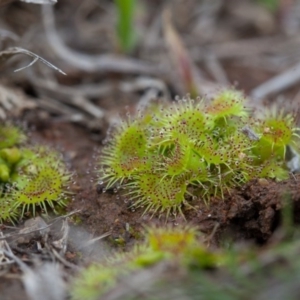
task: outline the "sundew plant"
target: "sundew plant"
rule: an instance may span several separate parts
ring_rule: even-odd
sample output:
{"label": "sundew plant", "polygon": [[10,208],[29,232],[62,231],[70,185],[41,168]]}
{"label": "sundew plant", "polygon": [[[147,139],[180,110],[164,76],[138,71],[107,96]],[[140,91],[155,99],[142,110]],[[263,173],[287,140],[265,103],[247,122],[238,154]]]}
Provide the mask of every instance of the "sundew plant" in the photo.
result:
{"label": "sundew plant", "polygon": [[80,273],[78,277],[74,280],[71,291],[71,300],[77,300],[81,299],[92,300],[100,299],[100,297],[119,283],[121,279],[132,274],[140,270],[150,268],[161,263],[179,264],[185,271],[190,271],[193,269],[204,270],[202,269],[213,268],[220,264],[224,260],[221,255],[208,250],[204,244],[200,242],[198,236],[196,228],[178,226],[177,228],[165,227],[164,228],[154,227],[148,228],[144,234],[145,241],[135,245],[132,250],[126,253],[119,253],[107,258],[107,260],[99,264],[92,264]]}
{"label": "sundew plant", "polygon": [[103,150],[100,161],[99,183],[103,184],[104,190],[112,188],[117,190],[121,188],[125,190],[125,197],[133,201],[135,207],[144,207],[144,213],[158,214],[165,213],[167,217],[171,214],[182,213],[182,206],[189,203],[189,200],[198,198],[208,203],[212,196],[224,199],[226,192],[253,179],[260,178],[269,178],[277,180],[286,179],[289,175],[289,170],[286,165],[287,146],[296,149],[299,141],[298,129],[295,125],[294,116],[275,109],[253,114],[246,106],[243,94],[235,90],[224,90],[208,102],[200,99],[194,100],[187,98],[174,102],[169,107],[162,106],[155,109],[151,108],[141,113],[135,118],[129,118],[116,128]]}
{"label": "sundew plant", "polygon": [[61,158],[58,153],[43,146],[35,146],[29,147],[23,145],[26,138],[24,134],[16,127],[9,125],[0,125],[0,222],[9,222],[14,223],[17,219],[22,218],[25,214],[30,216],[35,216],[37,208],[46,214],[48,209],[54,210],[58,206],[64,205],[69,197],[68,187],[71,175],[67,171]]}

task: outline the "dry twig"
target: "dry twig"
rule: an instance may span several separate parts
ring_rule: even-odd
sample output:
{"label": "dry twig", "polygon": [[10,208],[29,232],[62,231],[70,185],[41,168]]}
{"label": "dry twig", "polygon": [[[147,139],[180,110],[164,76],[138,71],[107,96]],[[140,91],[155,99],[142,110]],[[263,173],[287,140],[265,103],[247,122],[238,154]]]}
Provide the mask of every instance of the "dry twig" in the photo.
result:
{"label": "dry twig", "polygon": [[300,81],[300,63],[297,64],[286,71],[272,78],[266,82],[263,83],[251,91],[251,97],[257,100],[264,98],[271,94],[280,92],[286,89]]}
{"label": "dry twig", "polygon": [[28,230],[25,232],[21,232],[17,233],[7,234],[3,236],[0,236],[0,241],[3,240],[10,238],[11,238],[24,235],[30,234],[37,231],[43,231],[52,226],[60,220],[63,219],[67,218],[79,212],[80,212],[80,210],[76,210],[76,211],[71,212],[66,215],[62,216],[60,216],[51,221],[51,223],[46,226],[32,229],[33,230]]}
{"label": "dry twig", "polygon": [[127,73],[150,74],[157,74],[162,72],[158,67],[136,59],[127,58],[109,54],[106,54],[93,56],[77,52],[67,47],[58,35],[55,26],[53,10],[51,6],[47,5],[42,7],[43,11],[43,20],[47,38],[50,45],[57,55],[74,67],[89,72],[110,72]]}
{"label": "dry twig", "polygon": [[8,116],[9,115],[18,116],[22,113],[21,112],[27,109],[32,109],[36,107],[36,104],[25,95],[17,90],[6,87],[0,84],[0,119],[1,119],[5,120]]}
{"label": "dry twig", "polygon": [[29,56],[33,58],[33,61],[28,65],[24,67],[20,68],[14,71],[17,72],[23,70],[31,66],[38,61],[40,61],[49,67],[55,70],[64,75],[66,75],[63,71],[52,64],[38,55],[28,50],[18,47],[12,47],[14,48],[9,48],[5,50],[0,52],[0,65],[4,62],[6,61],[13,56],[20,54],[24,54]]}
{"label": "dry twig", "polygon": [[[20,0],[20,1],[28,3],[41,4],[54,4],[58,1],[56,0]],[[8,4],[15,1],[17,0],[0,0],[0,6]]]}

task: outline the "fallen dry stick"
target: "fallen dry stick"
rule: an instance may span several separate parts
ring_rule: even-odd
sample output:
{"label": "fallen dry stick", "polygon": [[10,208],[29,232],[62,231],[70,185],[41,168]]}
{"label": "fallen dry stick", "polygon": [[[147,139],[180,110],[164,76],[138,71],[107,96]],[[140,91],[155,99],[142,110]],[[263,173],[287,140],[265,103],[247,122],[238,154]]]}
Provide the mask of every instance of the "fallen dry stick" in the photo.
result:
{"label": "fallen dry stick", "polygon": [[[43,4],[53,4],[57,3],[57,0],[20,0],[20,1],[28,3]],[[8,4],[17,1],[15,0],[0,0],[0,6]]]}
{"label": "fallen dry stick", "polygon": [[58,35],[55,26],[53,10],[52,5],[46,5],[42,7],[43,11],[43,20],[47,38],[50,45],[55,53],[65,61],[74,67],[89,72],[110,72],[127,73],[150,74],[158,74],[163,72],[159,68],[143,61],[138,60],[115,55],[106,54],[93,56],[74,51],[66,46]]}
{"label": "fallen dry stick", "polygon": [[251,97],[257,100],[261,99],[271,94],[280,92],[285,89],[286,89],[300,81],[300,63],[297,64],[286,71],[278,75],[263,83],[254,89],[253,89],[251,93]]}
{"label": "fallen dry stick", "polygon": [[12,47],[14,48],[9,48],[5,50],[0,52],[0,65],[6,61],[13,56],[20,54],[24,54],[33,58],[33,61],[28,65],[19,69],[15,70],[15,72],[17,72],[25,69],[31,66],[38,61],[40,61],[49,67],[55,70],[64,75],[66,75],[64,72],[49,62],[38,55],[28,50],[18,47]]}

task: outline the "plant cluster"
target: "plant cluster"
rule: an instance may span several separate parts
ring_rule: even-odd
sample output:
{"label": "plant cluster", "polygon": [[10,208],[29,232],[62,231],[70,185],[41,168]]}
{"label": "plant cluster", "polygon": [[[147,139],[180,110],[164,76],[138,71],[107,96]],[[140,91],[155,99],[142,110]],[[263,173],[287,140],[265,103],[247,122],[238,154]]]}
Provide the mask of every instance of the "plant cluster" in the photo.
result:
{"label": "plant cluster", "polygon": [[147,268],[152,267],[161,262],[173,263],[187,270],[192,269],[214,268],[221,260],[221,256],[208,250],[198,239],[195,228],[189,227],[180,227],[174,228],[168,227],[160,228],[155,227],[146,229],[145,242],[137,245],[128,253],[117,254],[105,262],[98,264],[93,264],[89,267],[81,272],[79,276],[74,282],[72,288],[72,300],[85,299],[90,300],[99,299],[100,295],[106,292],[117,284],[119,278],[130,274],[136,271]]}
{"label": "plant cluster", "polygon": [[36,211],[36,207],[40,207],[44,212],[47,212],[47,206],[54,210],[56,205],[63,205],[67,198],[67,187],[70,177],[61,159],[57,153],[45,147],[37,146],[29,147],[21,146],[26,139],[25,135],[16,127],[9,125],[2,125],[0,128],[0,222],[9,221],[13,223],[19,216],[23,217],[24,213],[30,213],[35,216]]}
{"label": "plant cluster", "polygon": [[190,199],[200,198],[207,202],[211,196],[225,197],[223,193],[254,178],[273,178],[277,180],[288,178],[289,171],[286,165],[286,155],[287,147],[296,147],[299,140],[298,130],[295,126],[295,121],[292,115],[276,110],[269,110],[257,115],[251,114],[245,105],[245,99],[240,92],[233,90],[226,90],[221,92],[207,104],[203,99],[195,101],[188,98],[175,102],[168,107],[160,107],[146,111],[141,114],[134,119],[125,121],[115,131],[108,143],[104,148],[100,161],[100,169],[99,182],[105,185],[104,190],[111,188],[123,188],[127,191],[125,195],[133,201],[135,206],[145,206],[145,213],[149,211],[160,214],[165,212],[168,218],[170,213],[182,213],[181,207]]}
{"label": "plant cluster", "polygon": [[[227,241],[217,252],[207,249],[196,237],[194,228],[181,227],[152,228],[148,229],[145,235],[146,239],[144,243],[125,254],[117,255],[105,262],[91,265],[80,272],[70,287],[71,300],[84,299],[89,300],[114,298],[131,300],[144,299],[260,299],[266,299],[266,296],[274,286],[274,282],[280,282],[279,299],[299,299],[298,280],[300,272],[300,264],[297,258],[300,246],[298,226],[293,226],[293,235],[270,245],[265,245],[264,249],[250,245],[243,247]],[[273,262],[266,266],[266,257]],[[295,284],[295,288],[291,288],[291,282]]]}

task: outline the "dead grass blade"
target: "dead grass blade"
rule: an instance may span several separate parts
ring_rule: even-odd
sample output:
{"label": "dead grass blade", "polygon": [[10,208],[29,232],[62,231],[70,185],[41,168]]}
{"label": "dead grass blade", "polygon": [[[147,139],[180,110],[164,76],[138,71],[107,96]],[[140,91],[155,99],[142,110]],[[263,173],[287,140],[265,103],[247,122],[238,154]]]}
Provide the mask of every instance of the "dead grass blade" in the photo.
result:
{"label": "dead grass blade", "polygon": [[12,89],[4,86],[0,84],[0,120],[4,120],[8,118],[10,116],[18,117],[24,110],[30,109],[34,109],[36,106],[35,102],[33,101],[18,89]]}
{"label": "dead grass blade", "polygon": [[5,39],[9,39],[14,41],[18,41],[20,39],[18,35],[8,30],[4,29],[1,28],[0,31],[0,38],[1,40]]}
{"label": "dead grass blade", "polygon": [[44,231],[55,224],[57,222],[64,219],[69,217],[79,212],[80,212],[80,210],[76,210],[62,216],[60,216],[52,220],[47,226],[35,228],[31,228],[25,231],[20,231],[17,233],[8,234],[1,236],[0,234],[0,241],[3,240],[11,238],[13,238],[25,235],[31,234],[31,233],[39,231],[39,232]]}
{"label": "dead grass blade", "polygon": [[33,269],[27,269],[24,273],[22,279],[27,295],[30,300],[38,300],[42,299],[47,300],[61,300],[66,299],[66,291],[65,284],[63,278],[63,273],[61,269],[56,264],[50,263],[47,263],[37,266]]}
{"label": "dead grass blade", "polygon": [[57,3],[57,0],[22,0],[20,1],[28,3],[41,4],[53,4]]}
{"label": "dead grass blade", "polygon": [[14,71],[17,72],[23,70],[31,66],[38,61],[40,61],[49,67],[60,73],[64,75],[67,75],[63,71],[52,64],[38,55],[28,50],[18,47],[12,47],[14,48],[9,48],[5,50],[0,52],[0,66],[4,62],[6,61],[13,56],[20,54],[24,54],[29,56],[33,58],[33,61],[28,65],[24,67],[20,68]]}
{"label": "dead grass blade", "polygon": [[297,63],[299,64],[293,66],[287,70],[273,77],[252,90],[251,95],[256,101],[258,101],[270,95],[271,94],[279,93],[288,88],[296,84],[300,81],[300,63]]}
{"label": "dead grass blade", "polygon": [[193,65],[188,52],[183,43],[180,37],[173,26],[171,20],[171,15],[170,10],[166,9],[163,14],[163,19],[164,35],[167,43],[168,49],[170,55],[177,74],[178,74],[178,80],[181,84],[183,89],[182,93],[190,93],[192,97],[198,97],[199,93],[197,82],[195,78],[197,70]]}
{"label": "dead grass blade", "polygon": [[[57,3],[57,0],[20,0],[20,1],[28,3],[41,4],[53,4]],[[16,0],[0,0],[0,6],[8,4],[15,1]]]}

